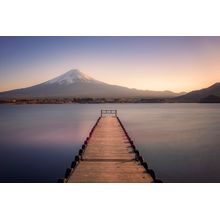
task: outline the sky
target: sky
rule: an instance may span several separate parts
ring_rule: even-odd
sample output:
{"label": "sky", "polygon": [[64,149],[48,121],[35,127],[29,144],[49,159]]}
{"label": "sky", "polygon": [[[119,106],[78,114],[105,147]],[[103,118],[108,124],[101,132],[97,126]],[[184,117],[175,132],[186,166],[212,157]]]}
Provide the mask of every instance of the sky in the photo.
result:
{"label": "sky", "polygon": [[71,69],[78,69],[96,79],[107,83],[124,86],[131,88],[150,90],[170,90],[175,92],[190,91],[207,87],[217,82],[220,82],[220,37],[0,37],[0,91],[4,91],[19,88],[23,88],[44,82],[60,75]]}

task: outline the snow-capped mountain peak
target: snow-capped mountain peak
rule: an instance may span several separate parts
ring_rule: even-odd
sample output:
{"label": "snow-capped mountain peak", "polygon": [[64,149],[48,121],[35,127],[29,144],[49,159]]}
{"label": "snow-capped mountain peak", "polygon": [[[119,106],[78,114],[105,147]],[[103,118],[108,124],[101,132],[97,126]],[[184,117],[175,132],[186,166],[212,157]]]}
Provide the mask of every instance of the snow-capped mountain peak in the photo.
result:
{"label": "snow-capped mountain peak", "polygon": [[146,90],[130,89],[125,87],[114,85],[109,84],[95,79],[83,73],[76,69],[72,69],[65,73],[48,81],[35,85],[26,88],[18,89],[13,90],[0,93],[0,98],[14,99],[39,98],[63,98],[67,97],[82,98],[138,98],[145,97],[143,98],[156,97],[158,100],[158,97],[170,97],[179,96],[179,94],[168,92],[154,91]]}
{"label": "snow-capped mountain peak", "polygon": [[91,77],[83,73],[76,69],[73,69],[53,79],[46,82],[48,84],[52,84],[56,83],[61,84],[72,84],[78,82],[90,82],[95,80]]}

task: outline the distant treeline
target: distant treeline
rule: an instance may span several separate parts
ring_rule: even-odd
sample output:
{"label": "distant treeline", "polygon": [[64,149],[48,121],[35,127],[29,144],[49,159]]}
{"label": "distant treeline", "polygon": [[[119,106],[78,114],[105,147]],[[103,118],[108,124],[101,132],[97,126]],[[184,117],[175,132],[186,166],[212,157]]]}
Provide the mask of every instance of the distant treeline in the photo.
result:
{"label": "distant treeline", "polygon": [[167,102],[167,99],[155,98],[34,98],[32,99],[8,99],[0,100],[0,104],[7,104],[5,103],[12,104],[58,104],[85,103],[162,103]]}
{"label": "distant treeline", "polygon": [[206,97],[205,98],[193,100],[194,99],[188,99],[190,100],[184,99],[179,99],[179,97],[175,98],[142,98],[144,97],[136,98],[85,98],[73,98],[69,97],[63,98],[56,97],[40,98],[28,98],[8,99],[0,99],[0,104],[62,104],[83,103],[89,103],[93,104],[100,103],[220,103],[220,96],[210,95]]}

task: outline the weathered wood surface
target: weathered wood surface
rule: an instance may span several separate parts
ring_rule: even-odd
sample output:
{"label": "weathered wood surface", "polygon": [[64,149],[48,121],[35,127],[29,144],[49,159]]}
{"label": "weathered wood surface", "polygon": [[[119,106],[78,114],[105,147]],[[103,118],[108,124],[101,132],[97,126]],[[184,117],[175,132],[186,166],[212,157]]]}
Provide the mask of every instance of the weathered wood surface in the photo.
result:
{"label": "weathered wood surface", "polygon": [[126,135],[117,118],[113,116],[107,116],[105,117],[101,117],[92,134],[88,141],[88,143],[82,158],[68,178],[66,182],[77,182],[84,183],[82,182],[90,183],[94,182],[97,183],[101,182],[104,183],[125,182],[123,183],[133,182],[137,183],[142,182],[153,182],[151,175],[147,173],[144,167],[139,163],[141,162],[135,160],[135,154],[133,149]]}

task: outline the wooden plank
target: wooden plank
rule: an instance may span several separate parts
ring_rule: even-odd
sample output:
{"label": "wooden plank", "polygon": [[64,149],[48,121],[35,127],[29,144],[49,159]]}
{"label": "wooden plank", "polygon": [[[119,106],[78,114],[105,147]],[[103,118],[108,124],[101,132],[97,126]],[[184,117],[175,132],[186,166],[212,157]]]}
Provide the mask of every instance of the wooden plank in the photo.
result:
{"label": "wooden plank", "polygon": [[150,174],[146,172],[145,168],[139,162],[135,160],[135,154],[133,149],[121,125],[118,120],[116,116],[105,116],[100,119],[88,141],[87,146],[81,160],[70,175],[66,182],[79,182],[83,183],[84,182],[91,183],[96,182],[111,183],[115,182],[119,183],[124,182],[124,183],[131,182],[153,182],[153,179]]}
{"label": "wooden plank", "polygon": [[144,168],[143,167],[143,166],[138,165],[136,161],[122,162],[89,162],[81,161],[74,172],[70,177],[69,182],[95,182],[99,183],[100,182],[111,183],[115,182],[119,183],[136,182],[152,182],[152,179],[150,175],[146,173]]}

